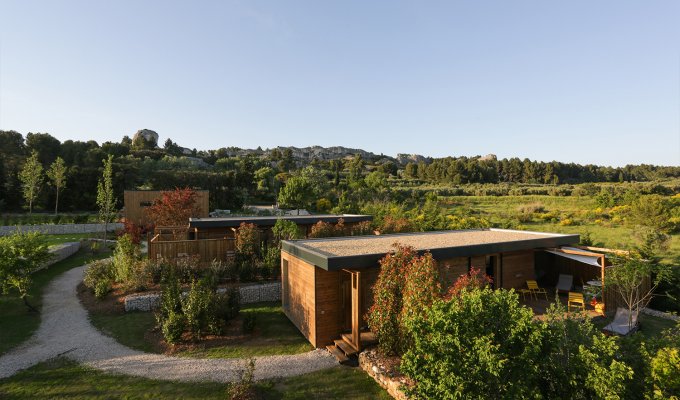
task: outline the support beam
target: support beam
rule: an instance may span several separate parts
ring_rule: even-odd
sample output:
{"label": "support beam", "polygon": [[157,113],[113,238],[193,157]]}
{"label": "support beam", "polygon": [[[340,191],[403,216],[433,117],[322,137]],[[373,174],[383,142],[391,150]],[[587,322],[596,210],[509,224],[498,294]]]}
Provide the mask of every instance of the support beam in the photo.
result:
{"label": "support beam", "polygon": [[351,271],[352,295],[351,294],[352,307],[352,343],[359,353],[361,350],[361,335],[360,331],[361,325],[361,311],[362,307],[361,302],[361,272],[357,271]]}

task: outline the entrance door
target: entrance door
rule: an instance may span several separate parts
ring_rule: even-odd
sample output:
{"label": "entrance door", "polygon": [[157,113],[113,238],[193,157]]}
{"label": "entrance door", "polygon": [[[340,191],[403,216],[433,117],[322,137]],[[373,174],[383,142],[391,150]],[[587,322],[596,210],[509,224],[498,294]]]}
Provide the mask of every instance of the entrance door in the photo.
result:
{"label": "entrance door", "polygon": [[351,274],[347,272],[343,271],[340,274],[340,286],[339,290],[340,294],[340,306],[341,310],[340,315],[340,322],[343,332],[349,332],[352,328],[352,313],[351,290]]}

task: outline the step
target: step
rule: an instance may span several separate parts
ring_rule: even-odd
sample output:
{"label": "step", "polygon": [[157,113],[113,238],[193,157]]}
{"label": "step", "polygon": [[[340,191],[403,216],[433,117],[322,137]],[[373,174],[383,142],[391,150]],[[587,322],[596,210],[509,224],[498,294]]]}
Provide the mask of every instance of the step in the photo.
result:
{"label": "step", "polygon": [[334,340],[335,346],[337,347],[344,352],[345,355],[350,356],[357,354],[357,350],[350,344],[346,342],[343,337],[343,339],[340,339]]}
{"label": "step", "polygon": [[339,348],[334,345],[328,345],[330,346],[326,346],[326,349],[337,359],[339,363],[343,364],[349,361],[349,359]]}

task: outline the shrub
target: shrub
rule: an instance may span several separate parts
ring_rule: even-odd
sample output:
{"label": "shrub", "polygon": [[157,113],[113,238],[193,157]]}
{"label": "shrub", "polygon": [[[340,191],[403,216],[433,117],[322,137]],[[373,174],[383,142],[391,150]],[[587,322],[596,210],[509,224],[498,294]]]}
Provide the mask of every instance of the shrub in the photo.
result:
{"label": "shrub", "polygon": [[172,344],[179,343],[182,339],[182,335],[185,330],[186,326],[186,320],[184,316],[180,313],[175,312],[171,311],[167,316],[161,323],[161,330],[164,337],[167,342]]}
{"label": "shrub", "polygon": [[255,358],[250,358],[245,368],[243,368],[239,381],[229,384],[227,391],[227,400],[254,400],[258,398],[253,382],[255,367]]}
{"label": "shrub", "polygon": [[380,350],[387,354],[398,354],[401,348],[400,321],[400,316],[403,304],[402,300],[403,287],[405,279],[404,275],[408,265],[416,255],[415,250],[411,247],[402,246],[395,244],[396,250],[393,254],[388,254],[380,260],[380,272],[373,289],[374,302],[368,313],[367,321],[378,342]]}
{"label": "shrub", "polygon": [[261,272],[263,279],[267,279],[270,277],[277,277],[280,266],[280,262],[281,252],[279,246],[270,246],[262,250],[263,257],[262,264],[262,272]]}
{"label": "shrub", "polygon": [[240,291],[236,288],[229,288],[223,293],[216,294],[215,303],[215,316],[222,321],[227,321],[233,319],[239,314],[240,308]]}
{"label": "shrub", "polygon": [[482,289],[490,286],[493,282],[492,278],[485,274],[480,268],[472,267],[468,273],[460,276],[449,289],[445,297],[447,299],[451,299],[455,297],[459,297],[463,291],[471,291],[477,289]]}
{"label": "shrub", "polygon": [[180,281],[184,283],[187,283],[200,278],[204,274],[205,270],[200,264],[200,255],[188,255],[190,256],[178,257],[176,260],[176,266]]}
{"label": "shrub", "polygon": [[95,296],[99,299],[103,298],[111,289],[113,281],[113,274],[111,261],[106,260],[97,260],[92,262],[85,271],[83,282],[85,286],[92,290]]}
{"label": "shrub", "polygon": [[462,393],[466,398],[531,398],[534,394],[529,381],[538,373],[533,362],[540,354],[540,337],[533,325],[533,312],[519,304],[517,297],[513,292],[486,288],[462,292],[460,296],[447,301],[436,301],[433,306],[423,310],[423,315],[406,321],[414,339],[413,346],[403,356],[400,370],[407,376],[417,382],[410,392],[416,398],[460,398]]}
{"label": "shrub", "polygon": [[218,333],[219,325],[215,313],[216,296],[214,289],[208,285],[205,279],[197,281],[193,281],[189,291],[181,300],[182,311],[186,320],[186,327],[194,340],[202,337],[206,332],[213,333]]}
{"label": "shrub", "polygon": [[570,226],[575,224],[575,222],[570,218],[563,218],[565,219],[561,219],[559,225],[564,226]]}
{"label": "shrub", "polygon": [[280,218],[276,222],[272,229],[275,241],[278,242],[282,240],[290,240],[303,238],[304,235],[300,232],[298,225],[294,222]]}
{"label": "shrub", "polygon": [[377,229],[382,233],[386,234],[393,233],[397,233],[408,232],[413,231],[413,225],[408,219],[404,218],[395,218],[389,215],[383,219],[382,225]]}
{"label": "shrub", "polygon": [[371,221],[361,221],[353,226],[351,230],[351,235],[354,236],[369,235],[373,234],[373,230]]}
{"label": "shrub", "polygon": [[140,256],[139,247],[133,243],[132,237],[128,234],[125,234],[118,238],[117,244],[113,254],[113,272],[115,281],[121,283],[125,284],[132,278],[133,270]]}
{"label": "shrub", "polygon": [[124,221],[124,225],[122,229],[117,232],[117,236],[120,237],[124,235],[129,235],[131,239],[134,244],[139,245],[141,241],[142,235],[142,227],[129,221]]}
{"label": "shrub", "polygon": [[255,224],[242,222],[240,225],[236,233],[236,251],[242,254],[252,256],[256,255],[256,253],[259,247],[259,232]]}
{"label": "shrub", "polygon": [[242,329],[243,333],[248,334],[253,333],[255,328],[256,322],[256,317],[254,313],[247,313],[243,315]]}
{"label": "shrub", "polygon": [[309,236],[311,238],[320,238],[336,236],[335,235],[336,232],[332,224],[323,221],[319,221],[313,225],[312,225]]}

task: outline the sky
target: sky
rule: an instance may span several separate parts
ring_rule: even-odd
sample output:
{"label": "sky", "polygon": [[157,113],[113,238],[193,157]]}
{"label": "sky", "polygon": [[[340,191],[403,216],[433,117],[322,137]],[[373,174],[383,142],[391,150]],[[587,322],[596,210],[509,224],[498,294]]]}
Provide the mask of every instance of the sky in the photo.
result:
{"label": "sky", "polygon": [[61,140],[118,141],[144,127],[159,132],[161,145],[168,137],[184,147],[206,149],[233,146],[247,148],[285,146],[338,145],[391,155],[411,153],[437,157],[495,154],[499,156],[618,166],[628,164],[680,165],[680,1],[395,1],[131,1],[68,1],[0,0],[0,129],[27,132],[47,132]]}

